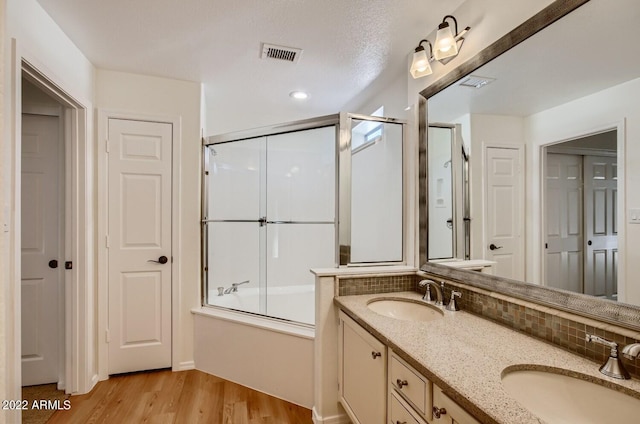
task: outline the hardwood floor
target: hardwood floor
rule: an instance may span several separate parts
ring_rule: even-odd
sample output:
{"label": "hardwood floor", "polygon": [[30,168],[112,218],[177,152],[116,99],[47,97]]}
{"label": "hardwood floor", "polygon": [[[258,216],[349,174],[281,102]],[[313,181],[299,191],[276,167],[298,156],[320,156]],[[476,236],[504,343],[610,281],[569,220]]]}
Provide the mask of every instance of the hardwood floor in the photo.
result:
{"label": "hardwood floor", "polygon": [[67,411],[57,411],[46,424],[133,423],[165,424],[173,423],[276,424],[308,424],[312,423],[310,410],[247,388],[211,375],[195,370],[176,372],[163,370],[116,376],[101,382],[87,395],[71,396],[71,409]]}

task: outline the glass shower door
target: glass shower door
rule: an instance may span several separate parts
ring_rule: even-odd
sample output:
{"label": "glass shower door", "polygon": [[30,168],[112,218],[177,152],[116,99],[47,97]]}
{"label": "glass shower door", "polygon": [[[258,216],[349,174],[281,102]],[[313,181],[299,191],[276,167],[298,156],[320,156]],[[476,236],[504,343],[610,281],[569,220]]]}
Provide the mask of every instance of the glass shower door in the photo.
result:
{"label": "glass shower door", "polygon": [[[210,145],[205,149],[206,159],[206,268],[207,304],[309,324],[315,323],[315,280],[309,269],[336,266],[335,242],[336,232],[336,168],[335,164],[336,126],[329,126]],[[246,282],[237,288],[237,292],[233,290],[233,284]]]}
{"label": "glass shower door", "polygon": [[[254,313],[264,313],[267,304],[260,295],[265,283],[261,270],[261,259],[264,255],[265,222],[264,199],[265,169],[265,137],[250,139],[208,146],[204,153],[208,155],[206,236],[208,240],[207,245],[207,303],[213,305]],[[233,283],[242,283],[237,290],[233,292]]]}
{"label": "glass shower door", "polygon": [[309,324],[314,324],[314,278],[309,269],[334,267],[336,262],[335,248],[336,184],[335,151],[336,126],[326,127],[275,135],[267,137],[267,183],[266,187],[267,235],[266,257],[267,315]]}

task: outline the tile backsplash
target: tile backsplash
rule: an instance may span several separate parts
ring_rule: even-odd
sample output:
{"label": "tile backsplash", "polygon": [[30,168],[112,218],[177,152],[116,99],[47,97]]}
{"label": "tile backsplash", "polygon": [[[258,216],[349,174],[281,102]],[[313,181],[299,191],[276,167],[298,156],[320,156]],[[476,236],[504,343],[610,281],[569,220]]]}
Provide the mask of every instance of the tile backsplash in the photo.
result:
{"label": "tile backsplash", "polygon": [[[483,290],[474,288],[463,283],[445,280],[445,299],[448,301],[452,287],[456,290],[462,292],[462,298],[458,300],[460,309],[537,338],[593,360],[600,364],[604,362],[609,355],[609,349],[599,344],[585,342],[586,334],[593,334],[618,343],[620,349],[627,344],[639,342],[640,340],[633,332],[588,318],[573,314],[568,311],[542,306],[501,295],[497,296]],[[338,278],[336,291],[339,296],[395,292],[404,291],[416,291],[424,293],[425,289],[418,287],[417,283],[424,278],[413,274],[404,275],[386,275]],[[636,378],[640,378],[640,360],[630,360],[623,357],[623,361],[627,370]],[[439,281],[443,279],[439,277],[435,277]]]}

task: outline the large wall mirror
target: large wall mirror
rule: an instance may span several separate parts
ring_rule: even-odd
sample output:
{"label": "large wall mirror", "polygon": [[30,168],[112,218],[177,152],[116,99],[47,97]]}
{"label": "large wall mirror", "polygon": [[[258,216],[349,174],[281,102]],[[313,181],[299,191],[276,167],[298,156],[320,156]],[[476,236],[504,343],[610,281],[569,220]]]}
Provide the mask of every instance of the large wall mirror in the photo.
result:
{"label": "large wall mirror", "polygon": [[[637,44],[640,37],[640,4],[635,0],[574,0],[554,3],[512,33],[455,70],[450,78],[438,82],[421,93],[427,99],[426,116],[428,127],[434,123],[458,126],[470,161],[469,180],[470,204],[470,258],[494,261],[493,272],[502,281],[520,281],[640,306],[640,283],[636,279],[640,240],[640,191],[635,188],[640,178],[640,61]],[[438,200],[431,189],[427,194],[428,205]],[[527,38],[515,46],[504,47],[518,38]],[[427,220],[431,226],[431,206],[426,206]],[[452,213],[464,216],[463,210]]]}

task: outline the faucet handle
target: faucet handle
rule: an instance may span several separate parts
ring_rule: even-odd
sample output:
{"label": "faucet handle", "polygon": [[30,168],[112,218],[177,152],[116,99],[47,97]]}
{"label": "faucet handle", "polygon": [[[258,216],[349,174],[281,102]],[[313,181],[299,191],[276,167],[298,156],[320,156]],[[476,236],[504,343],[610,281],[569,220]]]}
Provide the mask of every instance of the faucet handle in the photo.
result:
{"label": "faucet handle", "polygon": [[456,301],[456,297],[460,298],[462,297],[462,293],[458,291],[452,290],[451,293],[451,297],[449,303],[446,307],[447,310],[452,311],[459,311],[460,309]]}
{"label": "faucet handle", "polygon": [[427,302],[433,302],[433,300],[431,294],[431,290],[429,284],[428,286],[427,284],[425,293],[422,299]]}

